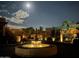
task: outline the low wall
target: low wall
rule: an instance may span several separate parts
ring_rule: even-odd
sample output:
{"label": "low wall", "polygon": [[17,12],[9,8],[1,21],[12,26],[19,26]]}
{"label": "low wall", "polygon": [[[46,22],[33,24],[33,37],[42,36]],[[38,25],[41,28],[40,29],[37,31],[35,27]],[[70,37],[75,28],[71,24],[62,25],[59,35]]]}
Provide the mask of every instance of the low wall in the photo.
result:
{"label": "low wall", "polygon": [[58,54],[57,53],[57,47],[56,46],[52,46],[52,47],[38,48],[25,48],[19,47],[15,47],[15,53],[17,56],[24,57],[46,57],[54,55]]}

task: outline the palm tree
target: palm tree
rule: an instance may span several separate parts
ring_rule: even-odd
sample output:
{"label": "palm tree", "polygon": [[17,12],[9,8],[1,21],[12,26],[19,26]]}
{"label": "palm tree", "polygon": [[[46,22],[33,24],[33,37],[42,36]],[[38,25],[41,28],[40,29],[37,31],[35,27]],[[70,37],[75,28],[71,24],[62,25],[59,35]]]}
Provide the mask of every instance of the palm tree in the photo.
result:
{"label": "palm tree", "polygon": [[62,25],[62,29],[69,29],[70,21],[68,20],[64,20],[63,24]]}

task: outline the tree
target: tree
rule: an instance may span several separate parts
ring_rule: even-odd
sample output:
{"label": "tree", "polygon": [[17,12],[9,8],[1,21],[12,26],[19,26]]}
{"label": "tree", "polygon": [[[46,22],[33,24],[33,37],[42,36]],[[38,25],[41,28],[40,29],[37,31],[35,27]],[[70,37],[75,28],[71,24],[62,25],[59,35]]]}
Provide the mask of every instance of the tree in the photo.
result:
{"label": "tree", "polygon": [[40,31],[43,31],[43,27],[41,25],[40,27]]}
{"label": "tree", "polygon": [[33,32],[35,31],[33,27],[31,27],[23,29],[23,31],[29,34],[35,33]]}
{"label": "tree", "polygon": [[70,21],[66,20],[65,19],[62,25],[62,29],[69,29]]}

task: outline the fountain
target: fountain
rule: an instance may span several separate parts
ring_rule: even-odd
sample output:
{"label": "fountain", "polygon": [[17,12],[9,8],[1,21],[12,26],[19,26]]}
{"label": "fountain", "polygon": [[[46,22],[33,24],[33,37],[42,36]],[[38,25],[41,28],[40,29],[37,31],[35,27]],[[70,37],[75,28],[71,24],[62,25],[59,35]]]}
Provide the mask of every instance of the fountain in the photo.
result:
{"label": "fountain", "polygon": [[49,47],[49,44],[44,44],[40,42],[42,41],[31,41],[31,44],[26,44],[21,46],[27,48],[38,48]]}
{"label": "fountain", "polygon": [[22,45],[22,47],[27,48],[38,48],[49,47],[51,45],[47,44],[44,44],[40,41],[38,40],[37,35],[37,30],[36,28],[36,33],[35,40],[31,41],[31,44],[26,44]]}
{"label": "fountain", "polygon": [[22,57],[48,57],[54,55],[58,54],[57,53],[57,47],[54,45],[51,46],[51,48],[49,44],[43,44],[41,40],[40,42],[37,38],[37,34],[36,33],[36,38],[33,42],[32,40],[30,44],[24,44],[19,47],[20,46],[16,46],[15,49],[15,54]]}

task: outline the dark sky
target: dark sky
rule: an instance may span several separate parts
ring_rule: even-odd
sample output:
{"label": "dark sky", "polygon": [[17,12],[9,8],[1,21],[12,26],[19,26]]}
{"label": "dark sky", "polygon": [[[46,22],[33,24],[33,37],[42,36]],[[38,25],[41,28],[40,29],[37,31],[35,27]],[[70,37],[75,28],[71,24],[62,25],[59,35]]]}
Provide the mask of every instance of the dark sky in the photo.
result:
{"label": "dark sky", "polygon": [[[47,1],[41,1],[43,2],[40,1],[36,2],[32,1],[34,2],[28,2],[32,5],[31,6],[28,11],[29,13],[29,17],[28,17],[24,19],[24,23],[20,24],[14,23],[9,21],[8,20],[9,24],[16,25],[20,26],[18,25],[29,27],[33,26],[34,27],[40,27],[38,26],[49,27],[58,26],[62,24],[62,22],[66,19],[77,22],[79,18],[79,2],[77,2],[79,1],[75,2],[70,1],[72,2],[67,1],[69,2],[65,1],[66,2],[61,1],[57,2],[58,1],[54,2],[56,1],[49,1],[45,2]],[[10,18],[14,16],[12,14],[16,12],[21,9],[22,10],[27,11],[26,5],[27,1],[25,2],[19,1],[15,2],[17,1],[14,2],[10,1],[11,2],[7,1],[8,2],[3,1],[5,2],[0,2],[0,14],[1,16],[10,17]]]}

